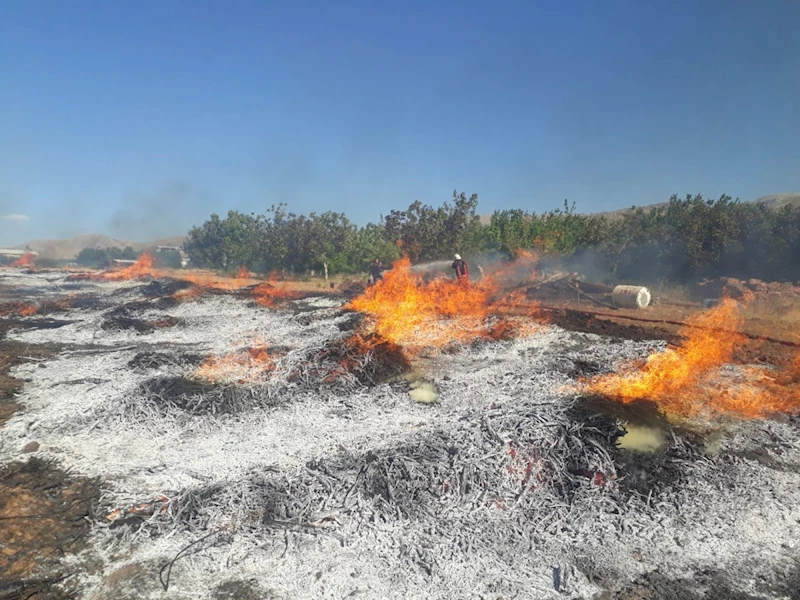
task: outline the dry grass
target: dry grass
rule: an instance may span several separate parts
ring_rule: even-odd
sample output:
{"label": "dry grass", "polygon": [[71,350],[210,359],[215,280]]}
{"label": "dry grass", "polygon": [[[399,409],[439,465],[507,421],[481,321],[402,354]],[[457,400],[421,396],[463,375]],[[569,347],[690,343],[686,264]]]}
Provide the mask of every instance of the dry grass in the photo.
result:
{"label": "dry grass", "polygon": [[[761,295],[744,306],[743,312],[744,322],[742,328],[743,332],[754,335],[766,336],[796,342],[800,341],[800,300],[794,297],[771,294],[767,296]],[[674,320],[682,320],[702,310],[697,301],[693,302],[689,288],[685,286],[666,286],[659,290],[653,290],[655,296],[661,300],[661,304],[649,307],[643,311],[618,311],[651,318],[660,318]]]}
{"label": "dry grass", "polygon": [[750,304],[744,310],[746,332],[760,335],[766,335],[800,343],[800,302],[796,299],[775,296],[766,301],[761,300]]}

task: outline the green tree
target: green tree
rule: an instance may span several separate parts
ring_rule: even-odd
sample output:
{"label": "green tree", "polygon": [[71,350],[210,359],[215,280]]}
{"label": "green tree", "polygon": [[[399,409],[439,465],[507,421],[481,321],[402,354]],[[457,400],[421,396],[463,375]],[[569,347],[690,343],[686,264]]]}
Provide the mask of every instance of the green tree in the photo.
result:
{"label": "green tree", "polygon": [[437,209],[417,201],[413,203],[404,211],[393,210],[381,220],[387,240],[396,244],[408,255],[413,262],[433,260],[449,257],[454,252],[461,252],[470,241],[475,239],[475,230],[480,227],[477,214],[478,196],[474,194],[467,198],[465,194],[454,191],[452,204],[447,202]]}

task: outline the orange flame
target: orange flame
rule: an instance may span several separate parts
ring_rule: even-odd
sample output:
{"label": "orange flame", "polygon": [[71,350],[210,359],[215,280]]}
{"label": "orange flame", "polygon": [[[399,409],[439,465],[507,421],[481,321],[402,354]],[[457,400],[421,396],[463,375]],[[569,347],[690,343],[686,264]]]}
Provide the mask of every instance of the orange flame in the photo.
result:
{"label": "orange flame", "polygon": [[23,268],[36,266],[35,265],[36,256],[30,252],[26,252],[18,259],[10,264],[11,267],[23,267]]}
{"label": "orange flame", "polygon": [[227,291],[235,291],[253,284],[253,280],[239,278],[223,277],[205,273],[182,273],[179,277],[181,280],[189,282],[200,288],[213,289]]}
{"label": "orange flame", "polygon": [[[77,274],[69,276],[67,280],[123,281],[147,276],[158,277],[172,276],[192,284],[192,287],[174,293],[172,297],[176,300],[183,301],[192,299],[197,297],[207,290],[236,291],[259,283],[245,267],[240,267],[235,277],[224,277],[209,273],[197,272],[183,272],[176,274],[168,271],[155,269],[153,256],[145,253],[140,256],[136,263],[126,268],[107,271],[95,274]],[[252,295],[260,306],[271,306],[277,298],[298,298],[301,294],[273,286],[267,283],[261,283],[253,289]]]}
{"label": "orange flame", "polygon": [[[789,388],[780,385],[776,376],[763,369],[747,369],[748,380],[731,386],[731,378],[720,375],[719,368],[731,360],[734,350],[746,340],[737,330],[742,322],[739,305],[731,299],[724,299],[718,306],[687,320],[687,326],[679,332],[686,340],[682,346],[650,355],[640,370],[630,365],[621,372],[600,376],[586,382],[588,391],[617,399],[625,403],[640,400],[652,400],[668,417],[677,418],[709,417],[718,414],[731,414],[747,418],[762,418],[777,412],[795,410],[800,407],[800,386]],[[794,368],[800,375],[800,365]]]}
{"label": "orange flame", "polygon": [[155,277],[160,274],[153,267],[154,263],[154,259],[150,254],[144,253],[139,257],[135,263],[125,268],[109,270],[98,273],[78,273],[67,277],[67,281],[80,280],[107,281],[123,281],[137,279],[143,277],[151,276]]}
{"label": "orange flame", "polygon": [[284,299],[299,298],[299,294],[290,290],[279,288],[268,283],[261,283],[252,290],[252,294],[257,304],[266,307],[272,306],[277,299]]}
{"label": "orange flame", "polygon": [[234,351],[221,357],[213,356],[207,359],[197,368],[192,377],[209,382],[235,382],[241,384],[253,383],[276,368],[272,358],[268,352],[267,347],[262,341],[256,340],[253,346]]}
{"label": "orange flame", "polygon": [[193,299],[198,297],[202,294],[203,290],[199,286],[193,285],[185,289],[179,290],[172,295],[172,298],[178,301],[185,301]]}
{"label": "orange flame", "polygon": [[154,263],[154,259],[150,254],[144,253],[139,257],[135,263],[127,267],[102,273],[100,275],[102,279],[112,281],[122,281],[134,279],[150,275],[154,275],[153,267]]}
{"label": "orange flame", "polygon": [[[437,279],[427,282],[411,271],[410,260],[406,257],[395,262],[392,269],[379,281],[350,303],[348,308],[371,315],[373,331],[383,339],[410,349],[427,347],[440,348],[453,341],[467,341],[490,334],[486,319],[502,307],[504,301],[516,305],[516,300],[506,298],[497,302],[492,298],[499,291],[499,282],[511,268],[510,266],[477,284],[461,283],[448,279]],[[532,305],[526,302],[522,304],[532,310]]]}
{"label": "orange flame", "polygon": [[23,317],[32,316],[37,314],[38,310],[36,306],[32,305],[28,305],[22,307],[19,311],[19,315]]}

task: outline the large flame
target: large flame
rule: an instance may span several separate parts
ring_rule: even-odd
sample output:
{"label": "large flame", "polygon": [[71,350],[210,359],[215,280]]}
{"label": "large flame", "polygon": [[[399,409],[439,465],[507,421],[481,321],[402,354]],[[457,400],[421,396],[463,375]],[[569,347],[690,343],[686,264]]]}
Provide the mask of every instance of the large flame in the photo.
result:
{"label": "large flame", "polygon": [[747,368],[743,381],[736,381],[733,373],[724,373],[719,370],[731,360],[735,349],[746,340],[738,331],[742,321],[739,303],[725,298],[718,306],[687,320],[687,326],[680,331],[686,340],[680,347],[667,349],[649,356],[640,368],[630,364],[620,372],[601,376],[587,382],[588,391],[617,399],[625,403],[640,400],[654,401],[666,415],[673,418],[711,417],[716,414],[730,414],[748,418],[762,418],[777,412],[797,410],[800,405],[800,386],[796,386],[800,373],[800,361],[787,375],[777,374],[762,368]]}
{"label": "large flame", "polygon": [[[425,282],[422,277],[412,272],[409,258],[403,258],[396,262],[383,278],[350,303],[349,308],[370,315],[374,332],[381,338],[409,349],[429,347],[440,348],[454,341],[466,341],[490,335],[493,324],[487,322],[487,317],[494,314],[507,303],[516,304],[520,300],[505,298],[494,300],[499,293],[498,275],[504,276],[511,270],[510,266],[499,273],[472,284],[441,278]],[[524,301],[524,305],[531,307],[531,303]]]}

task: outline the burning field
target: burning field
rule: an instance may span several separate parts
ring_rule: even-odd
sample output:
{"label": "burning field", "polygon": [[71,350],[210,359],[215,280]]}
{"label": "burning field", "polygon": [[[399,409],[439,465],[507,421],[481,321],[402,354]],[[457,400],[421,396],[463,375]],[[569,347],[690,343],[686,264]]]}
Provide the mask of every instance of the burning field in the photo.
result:
{"label": "burning field", "polygon": [[146,257],[124,270],[87,274],[2,271],[5,376],[0,448],[0,598],[404,598],[743,599],[796,597],[800,576],[800,353],[787,343],[777,359],[755,364],[740,358],[754,341],[743,333],[740,304],[728,300],[688,318],[668,341],[598,319],[571,320],[527,295],[519,282],[534,277],[535,258],[527,256],[468,285],[423,276],[402,260],[376,285],[356,296],[303,294],[242,272],[231,278],[188,272],[159,272]]}

